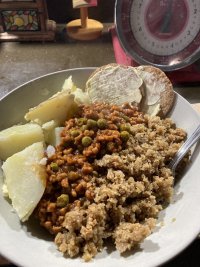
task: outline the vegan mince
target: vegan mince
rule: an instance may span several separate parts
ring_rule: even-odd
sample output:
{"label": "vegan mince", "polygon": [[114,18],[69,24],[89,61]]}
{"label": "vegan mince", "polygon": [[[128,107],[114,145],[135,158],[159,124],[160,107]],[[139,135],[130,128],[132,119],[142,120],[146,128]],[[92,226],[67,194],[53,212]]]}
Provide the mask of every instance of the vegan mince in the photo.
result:
{"label": "vegan mince", "polygon": [[186,133],[181,129],[176,127],[170,118],[162,119],[158,117],[145,115],[137,110],[139,109],[128,104],[120,106],[103,103],[96,103],[91,105],[81,105],[75,117],[66,121],[61,136],[61,142],[56,148],[54,155],[48,158],[46,167],[48,175],[46,191],[36,209],[36,214],[42,226],[55,236],[55,242],[61,252],[70,257],[82,255],[85,261],[88,261],[103,249],[104,241],[109,238],[115,245],[118,251],[122,253],[135,247],[147,236],[152,232],[159,212],[170,201],[173,191],[174,179],[170,170],[167,166],[170,160],[175,154],[186,137]]}

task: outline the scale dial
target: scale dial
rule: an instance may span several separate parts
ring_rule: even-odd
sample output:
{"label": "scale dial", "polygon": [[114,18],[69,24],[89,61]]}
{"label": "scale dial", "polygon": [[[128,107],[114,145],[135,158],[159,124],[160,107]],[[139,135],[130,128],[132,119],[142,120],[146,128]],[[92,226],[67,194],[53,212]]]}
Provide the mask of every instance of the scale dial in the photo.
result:
{"label": "scale dial", "polygon": [[118,0],[116,3],[116,11],[115,16],[117,32],[122,45],[128,54],[136,61],[141,64],[151,64],[159,67],[166,71],[169,71],[182,68],[196,61],[200,56],[200,0]]}

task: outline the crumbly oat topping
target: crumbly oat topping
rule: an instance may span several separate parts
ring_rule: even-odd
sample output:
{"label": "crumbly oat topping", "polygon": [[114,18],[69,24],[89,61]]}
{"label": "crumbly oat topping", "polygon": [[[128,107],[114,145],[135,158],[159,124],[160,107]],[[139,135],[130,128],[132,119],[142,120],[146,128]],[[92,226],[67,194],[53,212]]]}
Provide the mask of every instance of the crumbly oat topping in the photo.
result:
{"label": "crumbly oat topping", "polygon": [[88,261],[103,249],[104,241],[108,238],[112,240],[118,251],[122,253],[135,247],[147,236],[152,232],[159,212],[170,200],[173,193],[173,187],[174,179],[171,172],[167,165],[179,148],[186,137],[186,133],[181,129],[177,128],[170,118],[163,119],[142,114],[139,110],[126,104],[120,107],[102,103],[98,103],[88,106],[80,105],[80,110],[76,117],[66,121],[64,129],[61,134],[62,140],[60,145],[56,147],[56,153],[48,159],[47,164],[48,179],[47,187],[44,195],[36,209],[36,213],[42,225],[51,233],[55,235],[55,241],[60,251],[71,257],[81,254],[84,260]]}

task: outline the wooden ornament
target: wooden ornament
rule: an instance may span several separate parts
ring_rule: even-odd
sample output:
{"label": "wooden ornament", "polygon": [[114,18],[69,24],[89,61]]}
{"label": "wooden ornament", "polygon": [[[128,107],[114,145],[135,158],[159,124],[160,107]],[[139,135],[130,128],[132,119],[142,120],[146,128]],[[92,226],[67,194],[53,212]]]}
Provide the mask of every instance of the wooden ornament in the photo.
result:
{"label": "wooden ornament", "polygon": [[101,34],[103,29],[103,24],[100,22],[96,20],[90,19],[88,17],[88,6],[90,5],[84,5],[82,6],[77,4],[76,7],[80,8],[80,19],[77,19],[70,22],[66,25],[67,32],[69,36],[70,37],[74,39],[87,41],[88,40],[93,40],[99,37],[100,37]]}

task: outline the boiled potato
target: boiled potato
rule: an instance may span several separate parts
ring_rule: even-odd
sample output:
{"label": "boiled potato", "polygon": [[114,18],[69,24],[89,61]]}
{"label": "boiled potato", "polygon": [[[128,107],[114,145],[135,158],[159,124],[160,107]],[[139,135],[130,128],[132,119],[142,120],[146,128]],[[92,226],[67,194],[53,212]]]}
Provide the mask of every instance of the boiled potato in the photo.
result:
{"label": "boiled potato", "polygon": [[76,87],[72,80],[72,76],[69,76],[67,79],[66,78],[62,87],[62,91],[66,91],[70,93],[75,90],[76,90]]}
{"label": "boiled potato", "polygon": [[74,101],[78,104],[91,104],[91,101],[87,92],[85,92],[81,89],[80,88],[76,88],[76,90],[71,93],[74,95]]}
{"label": "boiled potato", "polygon": [[74,101],[74,96],[70,94],[66,91],[61,91],[63,92],[59,92],[47,100],[41,103],[37,106],[33,108],[32,107],[26,115],[25,113],[25,119],[28,121],[32,121],[36,122],[41,125],[49,121],[53,120],[60,125],[61,124],[67,119],[70,118],[77,108],[77,105]]}
{"label": "boiled potato", "polygon": [[44,151],[43,142],[38,142],[29,146],[22,151],[15,154],[10,157],[3,163],[2,167],[4,174],[5,180],[5,184],[7,188],[9,198],[11,199],[13,208],[15,209],[21,221],[26,221],[29,217],[38,203],[42,196],[44,192],[46,184],[46,171],[45,166],[40,164],[40,162],[44,156]]}
{"label": "boiled potato", "polygon": [[55,146],[59,144],[61,140],[60,134],[64,127],[56,127],[58,126],[55,121],[52,120],[52,121],[46,123],[42,125],[42,130],[43,128],[45,142],[50,145]]}
{"label": "boiled potato", "polygon": [[58,125],[54,120],[50,120],[52,121],[47,122],[42,125],[42,129],[44,134],[44,139],[47,144],[49,144],[53,145],[52,141],[52,137],[54,134],[55,129]]}
{"label": "boiled potato", "polygon": [[1,131],[0,134],[0,159],[5,160],[13,154],[22,150],[26,147],[36,142],[43,141],[44,139],[42,128],[39,125],[31,123],[27,123],[29,124],[20,125],[16,125]]}
{"label": "boiled potato", "polygon": [[61,135],[60,137],[62,130],[65,128],[63,127],[56,127],[52,133],[51,137],[51,141],[50,139],[51,143],[50,144],[54,146],[56,146],[60,144],[61,142]]}
{"label": "boiled potato", "polygon": [[83,91],[82,89],[76,87],[72,80],[72,76],[69,76],[65,81],[62,88],[62,91],[65,91],[74,95],[74,101],[78,104],[90,104],[91,102],[88,93]]}

